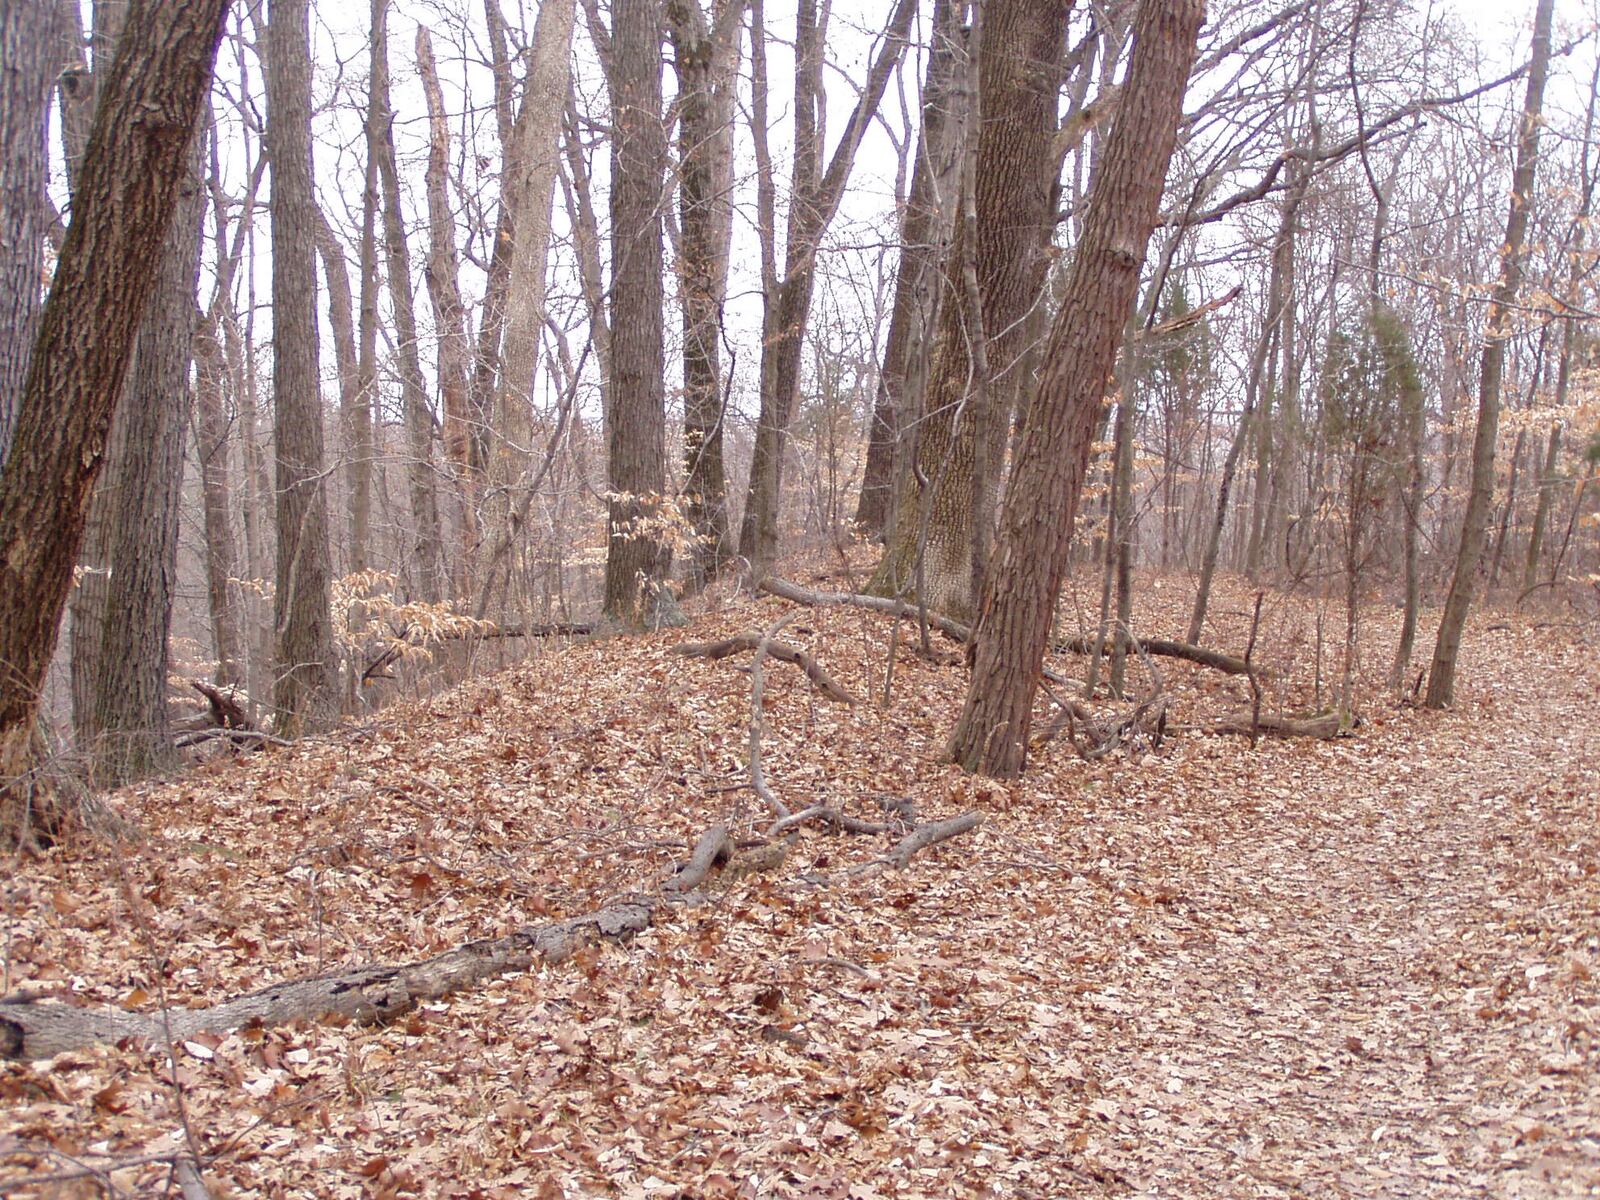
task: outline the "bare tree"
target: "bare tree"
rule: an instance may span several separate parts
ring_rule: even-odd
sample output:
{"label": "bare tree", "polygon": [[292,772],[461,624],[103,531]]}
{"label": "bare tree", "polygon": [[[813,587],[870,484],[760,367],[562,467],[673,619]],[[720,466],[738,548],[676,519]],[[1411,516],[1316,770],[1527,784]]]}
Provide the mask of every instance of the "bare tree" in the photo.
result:
{"label": "bare tree", "polygon": [[947,745],[949,756],[968,769],[1003,777],[1018,775],[1023,766],[1039,674],[1064,573],[1091,438],[1139,280],[1146,245],[1156,220],[1203,13],[1202,0],[1143,0],[1135,22],[1132,58],[1111,132],[1107,140],[1066,287],[1065,300],[1053,328],[1007,495],[974,636],[973,667],[965,704]]}
{"label": "bare tree", "polygon": [[1509,319],[1520,289],[1525,265],[1524,244],[1533,197],[1543,98],[1550,60],[1553,0],[1539,0],[1535,15],[1532,64],[1529,73],[1511,189],[1510,208],[1501,255],[1501,274],[1488,307],[1479,377],[1478,418],[1473,447],[1470,485],[1455,565],[1440,624],[1424,701],[1428,708],[1446,708],[1453,700],[1458,656],[1487,531],[1495,483],[1495,447],[1498,431]]}
{"label": "bare tree", "polygon": [[271,171],[274,438],[277,530],[274,609],[277,661],[273,698],[282,731],[292,734],[329,723],[337,712],[337,673],[330,612],[331,564],[326,506],[323,416],[319,373],[314,250],[317,223],[312,184],[311,101],[311,58],[307,0],[269,0],[266,37],[267,149]]}
{"label": "bare tree", "polygon": [[55,643],[93,488],[145,306],[156,290],[165,237],[190,160],[190,146],[209,86],[227,0],[132,0],[125,35],[103,84],[80,174],[74,208],[20,397],[12,451],[0,476],[0,775],[16,803],[26,802],[18,780],[27,773],[40,692]]}

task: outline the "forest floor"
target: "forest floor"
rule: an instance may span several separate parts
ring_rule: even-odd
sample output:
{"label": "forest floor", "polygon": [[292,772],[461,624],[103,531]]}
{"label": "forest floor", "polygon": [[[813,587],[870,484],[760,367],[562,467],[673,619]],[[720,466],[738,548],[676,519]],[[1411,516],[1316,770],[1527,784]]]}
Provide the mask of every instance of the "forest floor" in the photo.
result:
{"label": "forest floor", "polygon": [[[851,707],[816,696],[794,666],[768,665],[765,759],[775,790],[796,809],[823,797],[867,817],[880,793],[913,798],[925,819],[980,809],[982,827],[917,857],[905,872],[847,872],[884,852],[884,841],[807,829],[779,872],[734,881],[646,933],[455,996],[381,1028],[308,1024],[155,1047],[104,1047],[0,1067],[0,1194],[32,1196],[162,1193],[175,1152],[198,1150],[212,1196],[840,1197],[1571,1197],[1600,1195],[1600,683],[1593,630],[1495,612],[1472,623],[1456,710],[1438,715],[1396,705],[1378,685],[1391,653],[1394,613],[1373,610],[1363,631],[1362,724],[1348,739],[1270,741],[1174,730],[1160,753],[1082,762],[1063,738],[1034,750],[1026,779],[1009,787],[966,776],[937,760],[966,678],[955,646],[931,661],[901,650],[888,709],[879,706],[892,621],[857,610],[814,609],[785,630],[861,701]],[[354,962],[406,960],[595,906],[660,878],[713,820],[746,836],[765,822],[747,779],[748,654],[713,662],[672,656],[673,643],[766,628],[793,605],[730,595],[707,605],[689,631],[571,645],[329,736],[192,771],[115,797],[148,837],[116,855],[81,847],[5,864],[3,991],[138,1008],[203,1003]],[[1316,602],[1268,594],[1256,660],[1276,671],[1270,705],[1314,701]],[[1198,725],[1248,703],[1239,679],[1163,661],[1175,724]],[[1191,584],[1174,578],[1142,581],[1138,632],[1179,637]],[[1221,589],[1207,644],[1242,653],[1254,598],[1235,582]]]}

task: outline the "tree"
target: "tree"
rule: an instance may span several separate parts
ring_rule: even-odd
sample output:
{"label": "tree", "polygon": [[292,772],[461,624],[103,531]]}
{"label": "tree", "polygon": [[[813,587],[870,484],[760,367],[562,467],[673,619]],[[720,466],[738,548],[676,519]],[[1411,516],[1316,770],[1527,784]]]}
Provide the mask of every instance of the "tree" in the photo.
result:
{"label": "tree", "polygon": [[433,421],[419,354],[410,253],[407,240],[393,136],[394,115],[390,99],[387,32],[388,0],[374,0],[372,14],[369,150],[376,158],[382,201],[382,221],[388,285],[394,316],[404,419],[409,441],[408,488],[413,528],[408,557],[411,596],[426,602],[438,601],[442,593],[441,552],[432,456]]}
{"label": "tree", "polygon": [[227,0],[133,0],[117,54],[103,84],[78,182],[77,197],[21,394],[12,452],[0,477],[0,780],[12,784],[28,771],[30,744],[46,670],[52,655],[94,484],[143,313],[158,284],[165,237],[190,160],[190,147],[209,86]]}
{"label": "tree", "polygon": [[870,589],[889,596],[910,593],[941,611],[965,620],[975,608],[975,584],[987,546],[1011,406],[1002,398],[1017,385],[1029,331],[1025,316],[1043,292],[1058,160],[1052,149],[1066,23],[1072,5],[1064,0],[995,0],[983,9],[977,33],[977,96],[971,101],[976,143],[969,152],[945,296],[916,445],[917,468],[897,506],[902,516]]}
{"label": "tree", "polygon": [[267,150],[271,171],[274,435],[277,528],[274,609],[277,662],[273,699],[282,731],[291,734],[328,723],[336,714],[337,674],[330,610],[331,566],[325,491],[323,418],[318,361],[315,256],[317,217],[312,189],[311,66],[307,0],[270,0],[266,33]]}
{"label": "tree", "polygon": [[[491,503],[487,505],[484,536],[490,541],[480,568],[478,614],[485,612],[502,578],[507,584],[507,608],[514,608],[520,585],[509,561],[520,521],[519,506],[525,488],[533,430],[531,399],[539,340],[546,316],[545,293],[552,209],[559,157],[560,131],[571,76],[570,53],[575,11],[574,0],[550,0],[540,6],[521,114],[507,155],[501,228],[496,247],[511,244],[503,314],[496,311],[492,296],[487,301],[480,341],[479,376],[499,371],[492,414],[497,434],[489,464]],[[497,333],[502,343],[497,356],[490,352]],[[505,219],[514,211],[514,225]]]}
{"label": "tree", "polygon": [[916,6],[913,0],[896,0],[885,35],[825,172],[816,114],[822,97],[822,28],[815,0],[801,0],[797,11],[794,168],[785,244],[785,270],[780,280],[774,266],[770,160],[766,153],[764,39],[762,0],[752,0],[753,130],[765,199],[757,198],[764,241],[761,382],[760,406],[746,501],[741,521],[739,549],[759,577],[776,555],[784,444],[798,394],[802,353],[816,274],[816,256],[821,238],[838,209],[858,149],[904,47]]}
{"label": "tree", "polygon": [[661,59],[662,8],[660,0],[615,0],[608,72],[612,112],[610,211],[612,231],[610,312],[611,356],[607,422],[608,533],[604,600],[605,615],[624,624],[640,623],[657,614],[663,601],[671,551],[658,532],[665,489],[664,296],[661,210],[666,173],[666,134],[661,115],[662,96]]}
{"label": "tree", "polygon": [[1550,61],[1553,0],[1539,0],[1535,15],[1532,58],[1518,140],[1506,230],[1500,258],[1501,274],[1487,310],[1479,377],[1478,416],[1471,461],[1471,480],[1452,579],[1441,618],[1424,701],[1426,708],[1440,709],[1452,703],[1459,651],[1485,541],[1495,485],[1495,453],[1509,324],[1525,270],[1524,243],[1532,204],[1543,99]]}
{"label": "tree", "polygon": [[697,538],[691,569],[691,586],[697,588],[720,572],[730,552],[723,453],[724,423],[721,352],[732,216],[733,126],[736,75],[745,0],[718,0],[709,23],[698,0],[668,0],[666,11],[679,90],[679,222],[678,265],[683,328],[685,513]]}
{"label": "tree", "polygon": [[962,712],[946,746],[949,756],[967,769],[1001,777],[1016,776],[1023,767],[1038,681],[1064,573],[1091,440],[1123,330],[1137,290],[1145,248],[1155,224],[1204,8],[1202,0],[1143,0],[1136,18],[1131,63],[1094,185],[1058,315],[1044,357],[1038,391],[1029,408],[974,631],[972,674]]}
{"label": "tree", "polygon": [[955,0],[935,0],[924,85],[921,124],[900,230],[901,254],[855,522],[866,532],[880,536],[892,529],[897,491],[904,486],[915,423],[922,409],[928,355],[921,352],[934,331],[939,290],[937,273],[951,239],[957,206],[959,148],[963,126],[963,88],[958,76],[963,38]]}
{"label": "tree", "polygon": [[15,417],[14,406],[21,392],[41,315],[45,239],[49,210],[46,188],[48,160],[46,144],[48,103],[56,71],[52,50],[57,6],[50,0],[12,0],[0,13],[0,113],[0,254],[0,467],[5,463]]}

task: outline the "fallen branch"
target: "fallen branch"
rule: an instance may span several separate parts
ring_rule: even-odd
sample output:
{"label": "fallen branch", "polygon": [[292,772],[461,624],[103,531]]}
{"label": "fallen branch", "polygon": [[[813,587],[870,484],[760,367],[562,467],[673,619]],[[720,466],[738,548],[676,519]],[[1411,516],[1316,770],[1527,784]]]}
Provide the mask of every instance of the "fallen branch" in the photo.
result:
{"label": "fallen branch", "polygon": [[[856,593],[824,592],[808,590],[794,583],[774,577],[767,577],[758,583],[758,590],[798,603],[814,606],[848,606],[862,608],[904,618],[919,619],[920,614],[917,606],[892,599]],[[971,627],[930,611],[926,615],[929,623],[951,638],[964,643],[970,639]]]}
{"label": "fallen branch", "polygon": [[[702,835],[687,865],[662,887],[663,896],[635,895],[621,897],[590,913],[539,926],[527,927],[500,938],[469,942],[434,957],[408,964],[373,964],[276,985],[205,1008],[146,1013],[43,1002],[31,992],[0,999],[0,1057],[31,1060],[47,1058],[95,1043],[116,1043],[128,1039],[181,1042],[201,1034],[223,1034],[247,1026],[272,1026],[333,1015],[364,1023],[386,1022],[422,1003],[462,991],[492,977],[526,969],[538,962],[559,964],[582,947],[602,941],[617,941],[649,928],[662,911],[702,885],[714,866],[731,860],[733,849],[726,827],[719,823]],[[754,859],[743,866],[741,875],[765,868]]]}
{"label": "fallen branch", "polygon": [[889,832],[891,827],[886,824],[871,822],[849,816],[830,806],[823,804],[817,804],[801,811],[779,818],[767,829],[767,835],[772,838],[787,830],[812,821],[826,824],[846,833],[871,835]]}
{"label": "fallen branch", "polygon": [[[1231,675],[1251,676],[1258,671],[1243,659],[1189,643],[1165,639],[1143,638],[1131,640],[1128,644],[1146,654],[1177,659],[1212,668]],[[1092,653],[1094,649],[1093,641],[1082,636],[1056,643],[1056,651],[1085,655]],[[1112,650],[1107,640],[1101,643],[1100,653],[1107,656]]]}
{"label": "fallen branch", "polygon": [[189,748],[211,740],[223,739],[239,746],[251,749],[259,749],[262,745],[291,746],[291,741],[256,730],[214,727],[185,734],[175,739],[174,744],[177,748]]}
{"label": "fallen branch", "polygon": [[1252,721],[1252,714],[1247,712],[1226,717],[1207,728],[1209,732],[1253,736],[1252,730],[1279,737],[1301,737],[1317,739],[1328,739],[1350,735],[1351,730],[1343,725],[1339,713],[1332,712],[1305,718],[1271,715],[1261,715]]}
{"label": "fallen branch", "polygon": [[981,814],[974,812],[969,812],[956,817],[919,826],[903,838],[884,860],[898,870],[904,870],[916,854],[932,846],[969,831],[981,824]]}
{"label": "fallen branch", "polygon": [[[769,640],[767,647],[768,656],[800,666],[815,690],[840,703],[855,704],[855,699],[839,684],[807,653],[786,643]],[[702,657],[715,661],[741,651],[758,649],[763,635],[746,632],[717,642],[701,643],[684,643],[673,647],[672,653],[688,657]]]}
{"label": "fallen branch", "polygon": [[770,644],[783,627],[798,616],[798,612],[791,612],[783,617],[764,633],[757,644],[751,667],[752,682],[751,711],[748,735],[751,787],[780,820],[791,815],[788,807],[771,792],[764,775],[762,760],[762,741],[764,728],[763,705],[765,678],[763,665],[770,649]]}

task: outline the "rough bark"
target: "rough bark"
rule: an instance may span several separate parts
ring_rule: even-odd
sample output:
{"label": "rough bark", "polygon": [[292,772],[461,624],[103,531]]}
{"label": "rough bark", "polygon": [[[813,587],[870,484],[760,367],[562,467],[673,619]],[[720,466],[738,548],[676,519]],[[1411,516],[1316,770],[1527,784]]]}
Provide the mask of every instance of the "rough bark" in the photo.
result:
{"label": "rough bark", "polygon": [[227,0],[133,0],[127,29],[104,83],[78,180],[75,204],[18,408],[12,452],[0,480],[0,781],[14,781],[28,768],[29,743],[86,519],[88,499],[104,458],[106,441],[144,311],[158,284],[164,241],[190,160],[189,149],[210,81]]}
{"label": "rough bark", "polygon": [[724,417],[721,349],[732,223],[733,123],[736,76],[745,0],[718,0],[709,23],[698,0],[667,0],[666,11],[678,81],[679,223],[678,263],[683,327],[685,514],[698,540],[691,560],[690,589],[697,590],[719,574],[731,553],[723,453]]}
{"label": "rough bark", "polygon": [[923,94],[921,123],[909,191],[901,220],[901,253],[855,521],[864,532],[877,536],[890,532],[896,512],[895,496],[909,481],[909,451],[914,448],[914,430],[922,411],[926,372],[925,346],[932,340],[939,290],[937,271],[950,244],[956,213],[958,150],[962,132],[962,89],[958,76],[962,34],[955,0],[936,0]]}
{"label": "rough bark", "polygon": [[1001,777],[1016,776],[1023,767],[1035,696],[1067,557],[1092,436],[1123,328],[1136,292],[1145,249],[1156,219],[1203,12],[1201,0],[1145,1],[1136,19],[1131,65],[1086,212],[1083,232],[1066,285],[1065,301],[1053,328],[1010,485],[975,636],[974,665],[963,710],[947,745],[948,754],[965,768]]}
{"label": "rough bark", "polygon": [[46,187],[48,171],[47,134],[49,101],[57,66],[53,50],[55,0],[13,0],[0,9],[0,155],[0,295],[0,467],[5,463],[19,399],[42,313],[44,251],[48,214]]}
{"label": "rough bark", "polygon": [[[797,92],[809,93],[813,100],[796,104],[796,167],[785,250],[785,272],[781,281],[770,280],[764,306],[760,406],[745,508],[741,521],[739,548],[758,578],[776,555],[784,444],[798,394],[801,358],[814,283],[817,248],[840,203],[855,155],[904,47],[916,6],[913,0],[897,0],[881,46],[825,172],[813,172],[808,165],[814,152],[820,165],[820,148],[808,145],[816,139],[805,134],[806,109],[813,108],[818,90],[803,82],[807,72],[797,70]],[[809,0],[802,0],[800,30],[807,32],[805,14]]]}
{"label": "rough bark", "polygon": [[1500,256],[1501,272],[1485,317],[1485,332],[1480,367],[1477,422],[1471,459],[1471,479],[1452,579],[1446,598],[1423,704],[1433,710],[1452,704],[1458,657],[1487,531],[1495,484],[1495,445],[1498,434],[1501,388],[1504,374],[1508,320],[1521,285],[1525,266],[1524,244],[1533,199],[1544,88],[1549,70],[1553,0],[1539,0],[1535,16],[1533,51],[1513,173],[1509,214]]}
{"label": "rough bark", "polygon": [[603,609],[608,618],[629,626],[647,623],[664,602],[670,548],[655,525],[662,519],[665,484],[665,353],[662,317],[664,301],[661,209],[666,175],[666,132],[662,121],[661,0],[614,0],[609,71],[612,117],[610,206],[612,241],[610,313],[611,355],[607,429],[608,534]]}
{"label": "rough bark", "polygon": [[987,514],[993,511],[1010,408],[1004,397],[1015,391],[1028,332],[1027,312],[1041,297],[1048,261],[1045,251],[1054,221],[1055,156],[1051,153],[1070,0],[996,0],[985,8],[978,34],[977,96],[972,100],[976,142],[962,190],[970,201],[958,222],[950,262],[962,278],[950,280],[940,312],[938,340],[930,361],[925,413],[918,424],[915,472],[897,508],[903,514],[869,591],[912,596],[951,615],[970,620],[977,604],[974,586],[988,542]]}
{"label": "rough bark", "polygon": [[267,152],[271,165],[270,203],[272,243],[273,359],[276,525],[274,620],[277,659],[273,695],[282,733],[290,736],[331,722],[337,710],[337,671],[330,613],[331,568],[324,477],[324,441],[316,311],[315,232],[311,135],[311,68],[308,0],[270,0],[266,34]]}
{"label": "rough bark", "polygon": [[88,746],[95,783],[113,787],[156,771],[171,761],[168,728],[168,637],[175,591],[184,434],[189,415],[191,348],[204,196],[196,157],[193,153],[164,242],[156,285],[143,319],[123,406],[127,418],[119,461],[108,461],[100,487],[106,507],[106,608],[91,670],[92,739]]}

